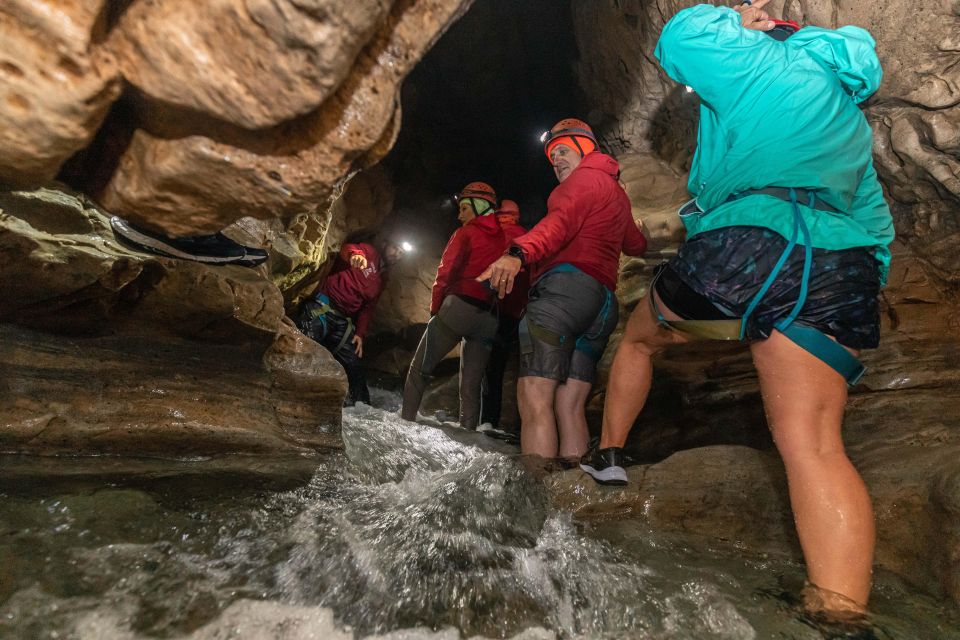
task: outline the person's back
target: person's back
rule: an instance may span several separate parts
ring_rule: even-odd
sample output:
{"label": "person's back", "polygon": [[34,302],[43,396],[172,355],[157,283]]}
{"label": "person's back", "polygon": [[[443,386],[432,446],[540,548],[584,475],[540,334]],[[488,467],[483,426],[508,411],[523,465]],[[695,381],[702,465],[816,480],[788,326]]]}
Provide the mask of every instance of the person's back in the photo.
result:
{"label": "person's back", "polygon": [[670,77],[693,88],[702,99],[699,142],[687,185],[701,211],[710,211],[709,215],[694,214],[684,217],[689,236],[733,224],[766,227],[789,239],[794,223],[791,203],[772,197],[726,201],[731,195],[770,186],[795,187],[817,192],[818,197],[839,211],[834,216],[803,209],[814,247],[837,250],[861,246],[876,247],[876,256],[884,266],[890,263],[887,246],[893,237],[892,220],[872,167],[872,131],[857,104],[873,93],[879,85],[881,73],[869,33],[854,26],[833,30],[807,26],[781,42],[758,31],[741,29],[739,14],[730,8],[698,5],[680,12],[665,26],[655,52]]}
{"label": "person's back", "polygon": [[646,241],[636,228],[629,199],[617,181],[619,165],[612,157],[597,151],[586,155],[573,172],[555,188],[549,197],[547,216],[528,233],[515,239],[515,244],[522,248],[532,269],[531,280],[535,280],[558,265],[566,263],[573,265],[597,280],[611,291],[615,291],[621,251],[630,255],[641,255],[646,247]]}
{"label": "person's back", "polygon": [[870,129],[857,106],[876,89],[881,75],[871,36],[855,26],[829,30],[773,19],[762,9],[771,0],[756,0],[733,9],[702,4],[681,11],[665,25],[655,52],[668,76],[696,91],[701,99],[700,132],[688,187],[694,198],[680,209],[688,234],[676,255],[658,269],[649,291],[631,315],[610,371],[599,446],[580,466],[600,484],[627,484],[623,448],[652,388],[653,357],[669,346],[698,339],[737,339],[749,341],[767,420],[775,446],[783,458],[794,521],[809,574],[803,605],[813,612],[851,621],[864,611],[869,597],[875,532],[869,495],[861,477],[845,454],[841,433],[848,384],[854,386],[863,374],[858,351],[878,346],[880,335],[879,294],[893,236],[892,221],[873,167]]}

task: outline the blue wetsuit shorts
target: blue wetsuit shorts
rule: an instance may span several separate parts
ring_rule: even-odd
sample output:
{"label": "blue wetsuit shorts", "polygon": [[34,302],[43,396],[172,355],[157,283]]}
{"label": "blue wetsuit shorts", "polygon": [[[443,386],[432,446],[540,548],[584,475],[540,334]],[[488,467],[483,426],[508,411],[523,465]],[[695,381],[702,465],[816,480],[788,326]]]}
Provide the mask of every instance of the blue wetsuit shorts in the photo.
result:
{"label": "blue wetsuit shorts", "polygon": [[[666,307],[685,319],[717,319],[727,317],[741,317],[780,257],[788,241],[771,230],[759,227],[733,226],[702,233],[686,241],[680,248],[677,256],[669,261],[657,282],[657,292]],[[807,300],[795,322],[816,328],[850,349],[876,348],[879,343],[880,325],[879,314],[880,266],[869,247],[841,250],[814,249]],[[773,284],[747,322],[746,338],[757,340],[769,337],[776,321],[789,315],[799,295],[804,263],[804,248],[798,245],[792,252]]]}

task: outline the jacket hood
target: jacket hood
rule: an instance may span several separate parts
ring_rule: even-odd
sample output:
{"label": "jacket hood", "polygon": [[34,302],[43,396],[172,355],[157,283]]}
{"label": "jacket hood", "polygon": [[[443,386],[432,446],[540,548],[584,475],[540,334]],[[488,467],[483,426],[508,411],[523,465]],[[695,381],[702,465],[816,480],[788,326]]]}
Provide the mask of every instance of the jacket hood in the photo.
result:
{"label": "jacket hood", "polygon": [[813,27],[805,27],[786,40],[784,44],[788,47],[802,50],[821,65],[835,74],[846,91],[857,104],[863,102],[879,88],[882,76],[882,70],[875,49],[875,41],[866,30],[853,26],[845,26],[835,30]]}
{"label": "jacket hood", "polygon": [[583,168],[602,171],[616,180],[620,170],[619,164],[615,159],[608,155],[597,151],[595,151],[586,155],[578,166],[576,170]]}
{"label": "jacket hood", "polygon": [[497,220],[495,215],[491,213],[492,214],[476,217],[469,221],[465,227],[468,226],[475,227],[489,234],[496,234],[502,232],[499,222]]}

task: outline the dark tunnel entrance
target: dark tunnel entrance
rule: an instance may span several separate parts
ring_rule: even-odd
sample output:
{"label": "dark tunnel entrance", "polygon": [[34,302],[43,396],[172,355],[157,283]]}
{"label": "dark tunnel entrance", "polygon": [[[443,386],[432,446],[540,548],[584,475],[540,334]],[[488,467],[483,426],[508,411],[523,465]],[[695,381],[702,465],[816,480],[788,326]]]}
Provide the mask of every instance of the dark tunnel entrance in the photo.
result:
{"label": "dark tunnel entrance", "polygon": [[396,191],[395,224],[437,252],[456,227],[456,212],[449,197],[470,181],[481,180],[494,186],[499,197],[517,201],[521,210],[521,223],[528,228],[545,214],[547,197],[557,181],[542,151],[539,135],[563,117],[585,117],[585,106],[573,74],[577,53],[570,4],[544,0],[478,0],[464,17],[449,29],[405,81],[402,92],[403,120],[397,143],[383,164],[391,171]]}

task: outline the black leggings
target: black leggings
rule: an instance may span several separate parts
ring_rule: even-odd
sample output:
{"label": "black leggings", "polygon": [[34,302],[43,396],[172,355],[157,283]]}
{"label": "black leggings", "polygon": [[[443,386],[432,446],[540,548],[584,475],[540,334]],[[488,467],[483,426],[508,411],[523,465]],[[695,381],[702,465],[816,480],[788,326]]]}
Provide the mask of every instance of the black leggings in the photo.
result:
{"label": "black leggings", "polygon": [[519,352],[518,325],[520,321],[506,316],[500,316],[498,328],[485,372],[484,388],[481,415],[481,423],[488,423],[498,428],[501,419],[503,392],[503,382],[505,371],[511,356],[516,356]]}

